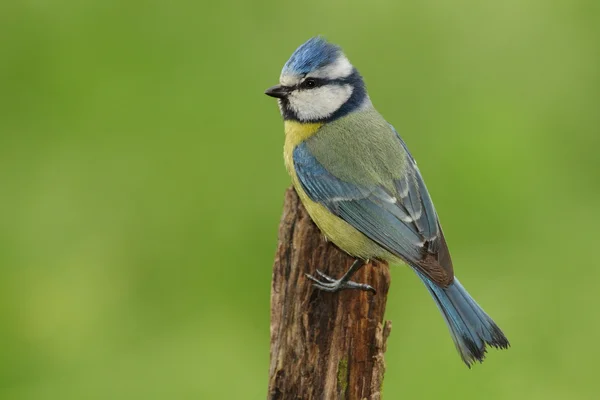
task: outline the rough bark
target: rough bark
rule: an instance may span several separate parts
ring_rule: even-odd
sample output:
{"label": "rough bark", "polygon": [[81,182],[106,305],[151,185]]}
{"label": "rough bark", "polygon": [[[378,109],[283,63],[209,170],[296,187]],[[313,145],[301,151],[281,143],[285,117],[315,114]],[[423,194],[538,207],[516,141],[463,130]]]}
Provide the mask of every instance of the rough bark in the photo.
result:
{"label": "rough bark", "polygon": [[362,291],[348,290],[336,293],[327,293],[314,288],[305,275],[319,269],[332,277],[339,278],[349,267],[354,260],[332,244],[327,242],[309,217],[293,189],[287,189],[283,213],[279,229],[279,241],[273,269],[271,297],[271,334],[270,367],[268,399],[300,399],[304,400],[321,399],[380,399],[385,367],[384,356],[386,341],[391,329],[391,322],[383,320],[390,279],[387,263],[372,262],[364,266],[352,279],[358,282],[367,283],[376,288],[377,294]]}

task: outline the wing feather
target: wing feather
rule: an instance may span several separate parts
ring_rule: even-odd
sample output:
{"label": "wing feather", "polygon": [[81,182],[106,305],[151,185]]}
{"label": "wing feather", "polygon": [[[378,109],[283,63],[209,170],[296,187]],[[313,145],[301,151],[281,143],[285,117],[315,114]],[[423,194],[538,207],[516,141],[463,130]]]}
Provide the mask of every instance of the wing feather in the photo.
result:
{"label": "wing feather", "polygon": [[[404,173],[388,185],[371,185],[357,184],[339,179],[328,171],[313,155],[305,141],[295,148],[293,156],[295,170],[302,188],[312,200],[323,205],[334,214],[347,222],[359,231],[391,253],[399,257],[428,276],[439,285],[446,286],[453,281],[453,267],[434,207],[417,166],[402,140],[398,137],[408,156]],[[388,187],[396,189],[391,192]]]}

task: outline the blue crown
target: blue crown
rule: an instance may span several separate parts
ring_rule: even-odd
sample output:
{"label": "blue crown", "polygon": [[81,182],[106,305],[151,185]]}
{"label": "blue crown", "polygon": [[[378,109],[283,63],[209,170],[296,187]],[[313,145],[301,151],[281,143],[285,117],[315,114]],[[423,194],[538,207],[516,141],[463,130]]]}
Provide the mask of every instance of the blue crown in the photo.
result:
{"label": "blue crown", "polygon": [[292,55],[283,67],[282,74],[290,74],[299,75],[308,73],[331,63],[335,61],[341,52],[339,47],[326,41],[323,37],[319,36],[310,39],[299,47]]}

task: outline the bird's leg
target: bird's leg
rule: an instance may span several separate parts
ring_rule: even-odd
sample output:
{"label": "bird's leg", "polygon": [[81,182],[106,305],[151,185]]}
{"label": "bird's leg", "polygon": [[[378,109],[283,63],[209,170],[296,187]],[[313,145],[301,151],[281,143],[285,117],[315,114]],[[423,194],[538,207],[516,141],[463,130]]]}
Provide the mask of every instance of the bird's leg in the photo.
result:
{"label": "bird's leg", "polygon": [[346,273],[338,280],[332,278],[319,270],[315,272],[324,280],[320,280],[309,274],[306,274],[307,278],[314,282],[313,286],[321,290],[329,292],[335,292],[347,289],[357,289],[367,291],[376,292],[374,288],[367,284],[363,284],[350,281],[350,279],[354,273],[358,271],[361,267],[365,265],[365,261],[357,258]]}

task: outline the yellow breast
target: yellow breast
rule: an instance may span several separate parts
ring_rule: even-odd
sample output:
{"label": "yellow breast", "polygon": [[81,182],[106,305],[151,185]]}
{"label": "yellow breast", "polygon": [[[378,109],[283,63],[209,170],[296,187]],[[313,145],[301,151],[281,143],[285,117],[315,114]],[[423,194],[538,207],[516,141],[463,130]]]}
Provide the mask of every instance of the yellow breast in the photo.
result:
{"label": "yellow breast", "polygon": [[395,258],[349,224],[333,214],[322,205],[311,200],[302,188],[297,177],[293,161],[293,150],[301,143],[315,134],[323,124],[319,123],[301,123],[293,121],[285,121],[285,131],[286,135],[284,149],[284,157],[286,168],[291,177],[293,185],[308,213],[324,235],[341,249],[353,256],[367,259],[371,258],[388,259]]}
{"label": "yellow breast", "polygon": [[293,180],[295,179],[295,174],[293,166],[293,149],[301,143],[316,133],[323,124],[324,123],[302,123],[294,121],[285,121],[284,125],[285,127],[285,138],[284,153],[285,165]]}

